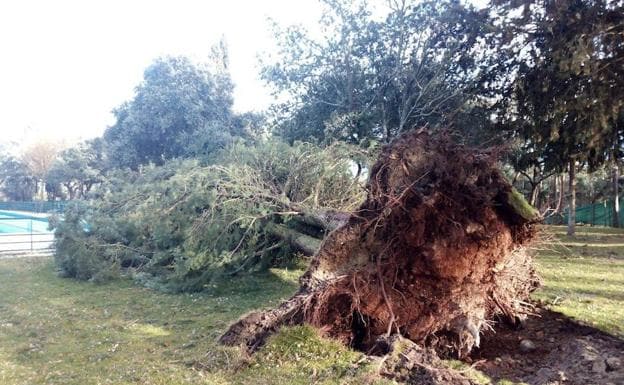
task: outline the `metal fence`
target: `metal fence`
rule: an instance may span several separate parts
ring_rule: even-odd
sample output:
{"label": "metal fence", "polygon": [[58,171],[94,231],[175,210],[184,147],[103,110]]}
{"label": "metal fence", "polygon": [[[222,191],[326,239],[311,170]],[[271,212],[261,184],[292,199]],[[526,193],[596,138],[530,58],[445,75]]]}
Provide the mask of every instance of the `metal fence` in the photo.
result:
{"label": "metal fence", "polygon": [[23,213],[19,213],[7,211],[0,211],[0,252],[16,252],[49,250],[53,246],[54,235],[48,228],[48,221],[47,216],[33,216]]}
{"label": "metal fence", "polygon": [[8,202],[0,202],[0,210],[19,211],[29,212],[36,213],[61,213],[64,211],[65,207],[70,201],[22,201],[24,202],[16,201],[10,201]]}
{"label": "metal fence", "polygon": [[[593,204],[580,206],[576,207],[575,218],[577,223],[589,225],[603,226],[610,227],[614,225],[614,200],[607,200]],[[545,222],[548,224],[567,224],[568,218],[568,210],[567,208],[559,215],[547,218]],[[619,227],[624,227],[624,212],[620,212],[618,217],[619,221]],[[619,199],[619,207],[624,207],[624,199]]]}

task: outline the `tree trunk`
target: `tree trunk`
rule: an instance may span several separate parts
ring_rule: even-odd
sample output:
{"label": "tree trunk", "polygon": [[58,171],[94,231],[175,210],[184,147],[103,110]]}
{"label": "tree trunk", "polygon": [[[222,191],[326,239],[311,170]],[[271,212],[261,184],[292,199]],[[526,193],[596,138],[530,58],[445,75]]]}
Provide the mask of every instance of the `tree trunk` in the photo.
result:
{"label": "tree trunk", "polygon": [[576,210],[576,179],[575,160],[571,159],[569,162],[569,188],[568,211],[568,219],[567,236],[575,236]]}
{"label": "tree trunk", "polygon": [[538,199],[540,193],[541,181],[540,182],[533,184],[531,181],[531,192],[530,197],[531,195],[530,202],[531,206],[536,207],[537,207]]}
{"label": "tree trunk", "polygon": [[535,184],[530,183],[531,187],[530,194],[529,192],[530,200],[530,204],[534,206],[535,202],[537,198],[537,185]]}
{"label": "tree trunk", "polygon": [[294,218],[297,220],[308,225],[316,227],[326,232],[334,230],[344,224],[349,219],[349,214],[342,212],[330,210],[321,210],[311,211],[297,204],[288,204],[289,208],[299,212],[302,214]]}
{"label": "tree trunk", "polygon": [[564,189],[565,191],[564,184],[564,176],[563,174],[558,176],[559,184],[558,199],[556,208],[556,212],[559,213],[560,212],[563,205]]}
{"label": "tree trunk", "polygon": [[307,323],[317,327],[328,335],[356,348],[368,350],[381,338],[396,333],[417,343],[426,343],[435,348],[464,355],[480,343],[480,332],[493,317],[514,323],[529,311],[527,303],[530,293],[539,283],[524,245],[533,237],[536,212],[510,184],[496,167],[496,160],[489,153],[476,151],[454,144],[448,136],[433,138],[423,133],[412,132],[400,137],[384,148],[379,160],[371,170],[366,201],[345,223],[327,236],[301,280],[301,287],[293,297],[273,310],[251,313],[232,325],[219,341],[228,345],[243,345],[252,351],[262,345],[266,337],[283,325]]}
{"label": "tree trunk", "polygon": [[35,200],[44,200],[43,197],[44,188],[43,181],[42,179],[37,179],[36,182],[36,189]]}
{"label": "tree trunk", "polygon": [[613,195],[614,199],[613,212],[613,227],[618,228],[620,227],[619,210],[619,166],[616,160],[613,170]]}
{"label": "tree trunk", "polygon": [[[550,207],[551,203],[551,195],[554,195],[554,203],[555,207],[553,208],[549,208],[550,212],[548,216],[554,216],[558,215],[561,211],[563,200],[564,183],[563,179],[563,175],[555,174],[554,177],[552,189],[553,193],[548,195],[548,206]],[[555,224],[558,222],[554,222]]]}
{"label": "tree trunk", "polygon": [[283,240],[298,250],[307,255],[314,255],[320,246],[322,240],[300,233],[285,226],[272,223],[267,224],[267,231],[273,235]]}

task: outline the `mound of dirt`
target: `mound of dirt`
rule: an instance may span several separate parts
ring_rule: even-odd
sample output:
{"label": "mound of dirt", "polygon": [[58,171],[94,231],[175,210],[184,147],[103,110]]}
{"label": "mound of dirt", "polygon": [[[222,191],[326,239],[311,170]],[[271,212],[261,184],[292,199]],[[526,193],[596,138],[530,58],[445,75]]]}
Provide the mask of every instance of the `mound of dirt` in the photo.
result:
{"label": "mound of dirt", "polygon": [[579,324],[564,315],[538,307],[533,314],[519,328],[499,323],[491,330],[484,333],[481,346],[463,359],[466,365],[463,369],[452,368],[458,367],[440,359],[435,350],[416,344],[397,335],[378,341],[378,356],[370,356],[369,361],[378,368],[379,374],[407,384],[454,385],[470,385],[483,384],[484,378],[477,376],[475,369],[488,376],[493,384],[507,383],[537,385],[624,385],[624,341],[594,328]]}
{"label": "mound of dirt", "polygon": [[345,224],[328,235],[301,281],[301,289],[290,299],[271,311],[253,313],[234,324],[221,338],[222,343],[230,345],[246,345],[251,351],[260,346],[268,335],[284,324],[308,323],[350,346],[366,351],[374,347],[379,338],[397,334],[411,341],[431,347],[442,353],[464,356],[480,344],[480,335],[494,317],[515,325],[531,311],[528,298],[539,282],[524,246],[534,235],[535,212],[513,188],[498,169],[495,153],[480,151],[456,144],[448,135],[430,136],[423,132],[413,132],[402,136],[384,148],[370,175],[367,199]]}

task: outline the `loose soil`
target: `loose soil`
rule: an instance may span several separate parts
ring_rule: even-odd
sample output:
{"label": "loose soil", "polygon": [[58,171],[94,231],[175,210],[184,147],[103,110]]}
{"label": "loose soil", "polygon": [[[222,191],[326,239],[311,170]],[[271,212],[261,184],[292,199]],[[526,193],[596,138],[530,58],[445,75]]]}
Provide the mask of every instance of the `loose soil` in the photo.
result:
{"label": "loose soil", "polygon": [[[502,324],[493,332],[486,333],[483,337],[481,347],[473,351],[466,361],[494,380],[504,379],[534,385],[591,385],[624,385],[624,341],[592,327],[581,325],[560,313],[538,308],[535,316],[529,317],[521,328],[515,330]],[[534,344],[535,350],[523,351],[521,344],[522,340],[529,340]],[[618,360],[620,364],[619,368],[615,367]]]}

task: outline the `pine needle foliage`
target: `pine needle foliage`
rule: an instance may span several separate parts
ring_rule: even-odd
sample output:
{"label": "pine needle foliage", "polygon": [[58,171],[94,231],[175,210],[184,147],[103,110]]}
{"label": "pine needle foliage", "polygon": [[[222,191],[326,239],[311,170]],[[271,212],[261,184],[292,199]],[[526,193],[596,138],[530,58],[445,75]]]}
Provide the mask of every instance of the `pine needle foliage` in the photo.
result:
{"label": "pine needle foliage", "polygon": [[324,148],[308,143],[289,144],[272,140],[252,146],[237,143],[221,151],[202,163],[198,160],[172,160],[161,166],[147,166],[137,171],[117,171],[109,176],[96,199],[68,207],[63,221],[55,222],[57,252],[55,261],[62,274],[80,279],[103,280],[119,274],[129,274],[145,285],[168,291],[200,291],[216,278],[253,271],[292,262],[295,253],[288,245],[267,231],[269,222],[292,227],[298,224],[292,219],[327,209],[346,211],[354,209],[364,198],[363,175],[370,157],[369,152],[341,142]]}

